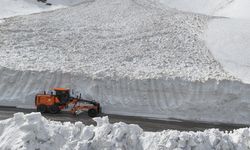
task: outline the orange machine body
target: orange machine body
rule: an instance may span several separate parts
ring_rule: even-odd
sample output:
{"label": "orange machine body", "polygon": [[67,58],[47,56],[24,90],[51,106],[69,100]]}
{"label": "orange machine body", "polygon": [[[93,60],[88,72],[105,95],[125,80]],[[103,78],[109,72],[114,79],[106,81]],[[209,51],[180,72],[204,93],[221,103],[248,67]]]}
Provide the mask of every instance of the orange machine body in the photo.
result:
{"label": "orange machine body", "polygon": [[54,103],[59,103],[59,99],[53,95],[46,95],[48,94],[44,95],[38,94],[36,96],[35,104],[36,106],[40,105],[44,105],[49,106],[56,104]]}
{"label": "orange machine body", "polygon": [[76,98],[70,96],[70,90],[65,88],[53,88],[54,92],[48,93],[44,92],[43,94],[37,94],[35,98],[35,104],[37,108],[37,112],[38,111],[42,113],[48,112],[51,113],[57,113],[66,107],[68,107],[70,104],[72,107],[70,111],[70,112],[77,115],[83,112],[88,112],[89,116],[94,117],[101,112],[101,108],[99,103],[95,101],[91,100],[87,100],[81,99],[81,95],[80,97],[77,96]]}

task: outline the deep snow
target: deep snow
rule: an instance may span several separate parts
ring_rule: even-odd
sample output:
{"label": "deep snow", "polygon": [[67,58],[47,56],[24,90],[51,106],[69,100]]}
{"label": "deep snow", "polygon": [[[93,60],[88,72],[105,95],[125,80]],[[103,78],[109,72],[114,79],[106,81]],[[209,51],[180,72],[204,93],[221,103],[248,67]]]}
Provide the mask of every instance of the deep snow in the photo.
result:
{"label": "deep snow", "polygon": [[191,81],[205,81],[209,79],[223,80],[224,79],[235,79],[230,75],[224,71],[220,64],[216,62],[214,58],[210,53],[202,37],[206,23],[209,18],[205,16],[194,14],[190,14],[169,10],[161,7],[150,1],[138,0],[99,0],[82,4],[77,6],[48,13],[6,19],[4,23],[0,24],[1,45],[0,62],[1,66],[16,70],[29,71],[57,71],[68,72],[78,74],[83,74],[88,77],[97,78],[103,78],[107,77],[112,79],[129,78],[133,79],[180,78]]}
{"label": "deep snow", "polygon": [[108,117],[98,118],[94,118],[98,126],[91,125],[87,126],[81,122],[77,122],[73,124],[68,122],[63,123],[47,120],[38,113],[33,113],[24,115],[23,113],[16,113],[13,118],[0,121],[0,145],[1,149],[9,149],[28,150],[32,149],[49,150],[78,150],[82,149],[87,150],[98,150],[102,149],[117,150],[126,150],[124,149],[133,150],[175,149],[196,149],[201,150],[224,149],[246,150],[249,149],[250,135],[250,128],[239,129],[232,132],[222,132],[216,129],[212,129],[201,132],[181,132],[173,130],[168,130],[160,132],[145,132],[137,125],[129,124],[129,125],[122,122],[111,124],[109,122]]}
{"label": "deep snow", "polygon": [[0,99],[1,105],[14,106],[27,108],[34,107],[34,98],[36,93],[55,87],[66,87],[74,89],[74,93],[82,93],[83,98],[96,100],[100,102],[104,113],[126,115],[136,116],[153,117],[162,119],[175,118],[193,120],[198,120],[216,122],[239,123],[250,124],[250,116],[249,111],[250,107],[249,100],[250,86],[236,81],[229,81],[225,80],[218,83],[216,80],[210,80],[205,82],[195,81],[197,82],[187,81],[179,78],[173,79],[133,79],[125,78],[116,80],[107,78],[101,79],[94,79],[86,77],[84,74],[77,75],[73,75],[69,73],[55,72],[49,72],[45,71],[41,72],[33,71],[20,71],[4,68],[0,70],[0,87],[1,95]]}
{"label": "deep snow", "polygon": [[41,2],[37,2],[37,0],[1,0],[0,3],[0,19],[2,18],[6,18],[15,16],[20,15],[26,15],[34,13],[39,13],[45,11],[49,11],[57,9],[64,8],[74,5],[78,4],[85,1],[86,0],[47,0],[47,3],[51,3],[52,5],[50,6],[46,5],[46,4]]}
{"label": "deep snow", "polygon": [[[154,117],[165,119],[172,117],[184,119],[236,123],[250,123],[249,104],[250,90],[249,85],[238,81],[243,79],[241,75],[246,73],[233,71],[238,67],[227,66],[228,62],[222,63],[225,55],[218,55],[228,50],[218,44],[222,39],[213,38],[217,35],[225,40],[225,44],[233,42],[226,40],[234,36],[224,36],[231,28],[221,17],[222,24],[210,24],[216,17],[207,16],[198,14],[182,12],[168,8],[163,7],[158,3],[147,0],[97,0],[87,2],[76,6],[45,13],[36,14],[27,16],[21,16],[5,19],[0,25],[0,92],[0,105],[8,105],[22,107],[34,107],[34,97],[36,93],[55,87],[69,87],[81,92],[85,98],[94,99],[101,102],[105,113]],[[233,55],[229,54],[231,60],[241,60]],[[227,1],[216,1],[215,5],[223,4]],[[220,31],[216,31],[218,25],[227,32]],[[247,65],[235,62],[239,67]],[[245,61],[249,57],[244,52]],[[235,34],[239,33],[235,29]],[[248,31],[243,34],[248,35]],[[242,28],[241,33],[245,32]]]}
{"label": "deep snow", "polygon": [[[250,69],[249,65],[250,55],[249,51],[250,49],[250,31],[250,0],[216,0],[218,1],[210,0],[160,0],[164,5],[169,7],[174,8],[185,11],[205,14],[213,16],[222,16],[220,17],[215,17],[209,20],[207,27],[205,31],[205,38],[206,44],[208,48],[217,61],[222,65],[223,69],[231,74],[245,83],[250,83]],[[228,17],[226,18],[220,18],[222,17]]]}
{"label": "deep snow", "polygon": [[210,15],[215,15],[217,12],[226,7],[234,0],[159,0],[161,3],[168,7],[173,8],[184,11],[198,13]]}
{"label": "deep snow", "polygon": [[159,1],[163,4],[168,7],[173,8],[184,11],[191,12],[199,13],[214,16],[221,16],[226,17],[233,18],[250,19],[250,11],[249,9],[250,5],[250,1],[248,0],[157,0]]}
{"label": "deep snow", "polygon": [[207,30],[205,36],[207,45],[210,50],[215,58],[220,62],[225,70],[229,72],[236,77],[246,83],[250,83],[250,20],[232,19],[215,19],[210,22]]}

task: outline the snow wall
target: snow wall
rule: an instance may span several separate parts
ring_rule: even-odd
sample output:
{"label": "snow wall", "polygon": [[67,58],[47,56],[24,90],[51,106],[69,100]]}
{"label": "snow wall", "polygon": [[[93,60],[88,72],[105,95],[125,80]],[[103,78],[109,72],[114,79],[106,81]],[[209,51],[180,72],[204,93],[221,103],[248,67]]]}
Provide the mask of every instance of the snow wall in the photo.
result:
{"label": "snow wall", "polygon": [[98,118],[94,118],[98,126],[92,126],[94,125],[87,126],[79,122],[73,124],[68,122],[64,123],[47,120],[38,113],[34,113],[25,115],[22,113],[18,113],[13,115],[15,116],[9,119],[0,121],[0,147],[3,149],[9,149],[28,150],[32,149],[47,150],[90,150],[98,150],[102,149],[117,150],[138,150],[171,149],[191,149],[208,150],[217,149],[221,150],[230,149],[245,150],[249,149],[250,135],[250,128],[239,129],[232,132],[222,132],[216,129],[212,129],[201,132],[181,132],[173,130],[168,130],[160,132],[144,132],[138,125],[126,124],[122,122],[111,124],[109,122],[108,117]]}
{"label": "snow wall", "polygon": [[94,99],[100,102],[104,113],[127,115],[136,116],[154,117],[162,119],[173,118],[208,121],[215,122],[246,123],[250,123],[250,116],[249,112],[250,106],[249,98],[250,94],[250,86],[237,81],[229,81],[225,80],[219,82],[214,80],[210,80],[205,82],[194,82],[177,79],[156,79],[134,80],[126,78],[114,80],[110,79],[97,79],[85,78],[84,75],[80,75],[64,74],[60,72],[48,72],[20,71],[10,70],[6,68],[1,68],[0,71],[0,87],[1,95],[0,99],[1,105],[24,107],[34,107],[34,98],[36,93],[55,87],[66,87],[71,88],[82,93],[83,97],[89,99]]}

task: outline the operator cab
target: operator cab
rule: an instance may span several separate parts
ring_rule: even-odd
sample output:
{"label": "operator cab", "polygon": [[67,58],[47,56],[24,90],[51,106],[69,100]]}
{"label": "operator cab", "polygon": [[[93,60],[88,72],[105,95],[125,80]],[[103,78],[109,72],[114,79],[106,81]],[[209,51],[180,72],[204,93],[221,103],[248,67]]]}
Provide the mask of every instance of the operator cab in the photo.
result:
{"label": "operator cab", "polygon": [[70,90],[69,89],[61,88],[55,88],[52,90],[54,90],[56,95],[55,95],[59,100],[60,102],[64,104],[65,103],[67,103],[70,99]]}

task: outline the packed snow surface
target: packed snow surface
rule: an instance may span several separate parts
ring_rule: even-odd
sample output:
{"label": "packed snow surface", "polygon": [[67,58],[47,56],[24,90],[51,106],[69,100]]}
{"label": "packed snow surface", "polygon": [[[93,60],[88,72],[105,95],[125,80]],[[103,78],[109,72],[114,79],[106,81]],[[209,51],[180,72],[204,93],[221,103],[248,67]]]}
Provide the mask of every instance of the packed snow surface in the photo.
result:
{"label": "packed snow surface", "polygon": [[229,72],[236,77],[246,83],[250,83],[250,20],[230,19],[215,19],[210,22],[206,35],[206,39],[208,47],[212,53],[215,58],[222,64],[224,69]]}
{"label": "packed snow surface", "polygon": [[205,130],[204,132],[183,132],[172,130],[168,130],[160,132],[144,132],[138,125],[126,124],[122,122],[111,124],[109,122],[108,117],[98,118],[94,118],[97,124],[95,127],[94,125],[86,126],[81,122],[77,122],[73,124],[69,122],[64,123],[47,120],[38,113],[33,113],[24,115],[23,113],[16,113],[13,118],[0,121],[0,145],[1,149],[24,150],[36,149],[45,150],[99,150],[103,149],[116,150],[118,149],[123,150],[145,150],[168,149],[196,149],[201,150],[226,149],[245,150],[249,149],[250,135],[250,129],[246,128],[235,130],[231,132],[223,132],[216,129]]}
{"label": "packed snow surface", "polygon": [[234,0],[158,0],[166,6],[167,6],[171,8],[176,8],[176,9],[185,11],[198,13],[210,15],[214,15],[216,12],[225,7],[233,1]]}
{"label": "packed snow surface", "polygon": [[39,2],[36,0],[1,0],[0,3],[0,18],[6,18],[15,16],[20,15],[25,15],[29,14],[42,12],[45,11],[49,11],[70,6],[81,3],[81,2],[85,0],[47,0],[47,3],[51,3],[52,4],[51,6],[44,4],[46,3]]}
{"label": "packed snow surface", "polygon": [[208,26],[205,32],[205,38],[206,44],[212,54],[215,58],[223,67],[223,69],[238,79],[239,79],[245,83],[250,83],[250,40],[250,0],[231,0],[231,2],[216,13],[220,16],[224,16],[229,18],[213,18],[208,22]]}
{"label": "packed snow surface", "polygon": [[184,11],[191,12],[199,13],[209,15],[216,16],[220,16],[234,18],[240,18],[245,19],[250,18],[249,13],[250,15],[250,9],[249,11],[250,5],[250,1],[248,0],[157,0],[159,1],[163,4],[168,7],[173,8]]}

